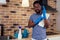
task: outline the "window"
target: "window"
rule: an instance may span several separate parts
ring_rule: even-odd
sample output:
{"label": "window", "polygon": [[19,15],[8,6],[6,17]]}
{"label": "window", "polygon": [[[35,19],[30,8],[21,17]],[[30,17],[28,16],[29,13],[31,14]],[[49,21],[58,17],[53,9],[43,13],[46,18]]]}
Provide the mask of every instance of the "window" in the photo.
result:
{"label": "window", "polygon": [[6,4],[6,0],[0,0],[0,5],[5,4]]}
{"label": "window", "polygon": [[22,0],[22,7],[29,7],[29,0]]}
{"label": "window", "polygon": [[[43,5],[45,6],[46,10],[53,11],[57,11],[56,8],[52,8],[49,4],[48,6],[48,0],[36,0],[38,1]],[[55,1],[56,3],[56,0]]]}

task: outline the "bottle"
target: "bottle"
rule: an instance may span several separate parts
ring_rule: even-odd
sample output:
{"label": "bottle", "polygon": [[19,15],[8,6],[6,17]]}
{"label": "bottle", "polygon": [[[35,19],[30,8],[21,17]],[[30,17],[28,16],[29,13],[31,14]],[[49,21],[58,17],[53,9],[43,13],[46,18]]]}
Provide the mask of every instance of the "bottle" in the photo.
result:
{"label": "bottle", "polygon": [[17,40],[18,36],[18,30],[15,30],[14,33],[14,38],[16,38]]}
{"label": "bottle", "polygon": [[28,38],[29,34],[28,30],[26,29],[28,28],[24,28],[24,31],[22,33],[22,38]]}
{"label": "bottle", "polygon": [[21,27],[20,25],[18,29],[19,31],[18,36],[18,40],[22,40],[22,36]]}
{"label": "bottle", "polygon": [[10,37],[8,36],[7,40],[10,40]]}

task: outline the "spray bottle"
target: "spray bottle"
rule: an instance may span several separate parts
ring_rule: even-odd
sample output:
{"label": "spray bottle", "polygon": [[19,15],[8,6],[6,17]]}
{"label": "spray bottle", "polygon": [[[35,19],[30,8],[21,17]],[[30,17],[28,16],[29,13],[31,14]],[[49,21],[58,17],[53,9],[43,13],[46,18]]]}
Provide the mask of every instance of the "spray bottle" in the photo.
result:
{"label": "spray bottle", "polygon": [[21,27],[20,25],[18,29],[19,29],[18,37],[18,40],[22,40],[22,36]]}

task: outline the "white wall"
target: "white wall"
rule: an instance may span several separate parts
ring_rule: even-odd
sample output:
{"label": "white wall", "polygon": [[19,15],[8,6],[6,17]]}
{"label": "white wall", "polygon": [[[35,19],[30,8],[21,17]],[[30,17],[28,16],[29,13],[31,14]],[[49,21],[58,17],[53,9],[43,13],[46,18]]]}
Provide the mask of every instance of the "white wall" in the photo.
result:
{"label": "white wall", "polygon": [[58,11],[56,21],[57,25],[56,23],[57,26],[56,27],[57,31],[60,31],[60,0],[57,0],[57,2],[56,6]]}

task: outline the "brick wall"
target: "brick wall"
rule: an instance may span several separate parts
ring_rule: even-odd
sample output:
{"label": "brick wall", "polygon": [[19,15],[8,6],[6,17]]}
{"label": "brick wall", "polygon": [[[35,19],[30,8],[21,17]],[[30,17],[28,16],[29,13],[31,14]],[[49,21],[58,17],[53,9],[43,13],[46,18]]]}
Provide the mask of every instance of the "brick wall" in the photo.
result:
{"label": "brick wall", "polygon": [[[0,24],[3,24],[4,25],[4,29],[5,31],[4,31],[4,35],[12,35],[13,36],[14,32],[15,29],[17,29],[18,25],[21,25],[24,28],[24,26],[27,26],[28,25],[28,21],[31,14],[33,14],[34,12],[32,9],[33,9],[32,3],[34,2],[34,0],[29,0],[30,1],[30,6],[26,8],[21,7],[21,4],[22,4],[22,0],[10,0],[10,2],[7,3],[7,5],[0,5]],[[49,31],[52,31],[53,30],[54,31],[56,26],[56,19],[55,19],[56,18],[56,13],[53,12],[49,12],[51,14],[50,21],[51,22],[50,28],[49,27],[47,31],[49,30]],[[55,8],[55,6],[56,4],[54,4],[54,2],[53,2],[54,0],[48,0],[49,3],[48,3],[51,6]],[[54,28],[54,29],[53,29]],[[10,33],[10,34],[9,34]]]}

